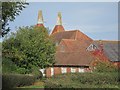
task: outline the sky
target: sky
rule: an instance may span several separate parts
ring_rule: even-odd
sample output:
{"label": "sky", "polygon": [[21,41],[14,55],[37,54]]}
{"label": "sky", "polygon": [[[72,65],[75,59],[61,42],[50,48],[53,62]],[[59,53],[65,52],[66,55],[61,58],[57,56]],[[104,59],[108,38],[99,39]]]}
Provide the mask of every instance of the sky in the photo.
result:
{"label": "sky", "polygon": [[62,13],[62,20],[65,30],[79,30],[87,35],[91,38],[95,40],[118,40],[118,3],[116,2],[30,2],[28,6],[22,11],[19,16],[17,16],[14,22],[10,22],[11,31],[14,32],[16,31],[16,27],[26,26],[35,25],[37,24],[38,11],[41,10],[42,10],[43,16],[45,22],[44,25],[50,29],[52,31],[56,23],[57,19],[57,13],[60,12]]}

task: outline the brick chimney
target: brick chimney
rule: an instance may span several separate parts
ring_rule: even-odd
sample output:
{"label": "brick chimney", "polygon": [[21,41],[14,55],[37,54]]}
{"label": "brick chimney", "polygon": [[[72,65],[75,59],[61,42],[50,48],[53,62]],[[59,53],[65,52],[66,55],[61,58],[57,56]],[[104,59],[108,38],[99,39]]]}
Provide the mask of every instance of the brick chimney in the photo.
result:
{"label": "brick chimney", "polygon": [[62,17],[61,12],[58,12],[57,22],[51,34],[53,34],[59,32],[65,31],[63,26],[62,25]]}

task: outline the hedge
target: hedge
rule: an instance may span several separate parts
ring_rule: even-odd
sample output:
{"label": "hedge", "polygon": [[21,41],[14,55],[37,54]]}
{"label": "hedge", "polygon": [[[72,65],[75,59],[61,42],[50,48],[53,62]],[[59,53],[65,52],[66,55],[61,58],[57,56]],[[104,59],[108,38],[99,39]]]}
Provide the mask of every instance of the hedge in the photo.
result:
{"label": "hedge", "polygon": [[29,75],[15,74],[3,74],[2,77],[2,88],[8,90],[10,90],[7,88],[13,88],[22,86],[31,85],[35,82],[36,78],[35,76]]}
{"label": "hedge", "polygon": [[118,73],[76,73],[74,74],[66,74],[55,76],[52,78],[50,78],[46,79],[45,84],[45,88],[114,88],[118,87],[119,80],[118,79]]}

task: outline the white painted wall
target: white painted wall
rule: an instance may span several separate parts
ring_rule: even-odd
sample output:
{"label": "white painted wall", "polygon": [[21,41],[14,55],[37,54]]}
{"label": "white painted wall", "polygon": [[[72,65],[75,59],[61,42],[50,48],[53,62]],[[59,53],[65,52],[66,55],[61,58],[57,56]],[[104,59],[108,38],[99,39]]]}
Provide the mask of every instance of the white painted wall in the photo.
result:
{"label": "white painted wall", "polygon": [[67,68],[63,67],[61,67],[61,72],[63,73],[67,73]]}
{"label": "white painted wall", "polygon": [[83,72],[81,73],[85,72],[84,68],[79,68],[79,72]]}
{"label": "white painted wall", "polygon": [[71,68],[71,73],[75,73],[76,71],[76,69],[75,68]]}
{"label": "white painted wall", "polygon": [[38,69],[42,72],[43,76],[45,76],[45,69]]}
{"label": "white painted wall", "polygon": [[51,67],[51,76],[55,75],[54,74],[54,69],[55,68]]}

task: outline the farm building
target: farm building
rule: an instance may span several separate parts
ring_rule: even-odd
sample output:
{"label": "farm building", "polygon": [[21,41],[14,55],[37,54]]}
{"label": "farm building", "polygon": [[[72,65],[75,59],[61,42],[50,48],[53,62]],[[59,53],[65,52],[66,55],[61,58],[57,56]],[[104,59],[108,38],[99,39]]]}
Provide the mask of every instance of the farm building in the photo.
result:
{"label": "farm building", "polygon": [[[118,65],[119,61],[118,60],[118,46],[117,41],[111,42],[113,41],[95,41],[83,33],[79,30],[65,30],[62,24],[62,19],[60,11],[58,14],[57,21],[57,22],[50,36],[53,40],[56,46],[55,61],[56,62],[53,67],[50,67],[45,69],[41,69],[41,71],[47,76],[45,77],[50,77],[54,75],[65,73],[70,73],[81,72],[79,73],[88,72],[92,72],[92,67],[96,59],[98,58],[104,61],[109,61],[115,64],[116,65]],[[40,11],[38,15],[38,21],[37,26],[44,26],[43,24],[43,20],[42,11]]]}

